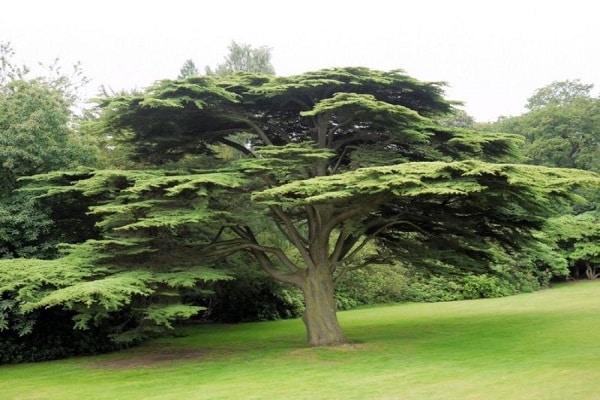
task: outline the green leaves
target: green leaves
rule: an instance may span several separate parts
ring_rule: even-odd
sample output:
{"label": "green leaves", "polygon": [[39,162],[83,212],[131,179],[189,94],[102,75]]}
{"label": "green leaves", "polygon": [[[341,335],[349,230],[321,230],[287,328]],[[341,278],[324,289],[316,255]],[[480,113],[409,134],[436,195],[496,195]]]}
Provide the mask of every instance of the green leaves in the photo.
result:
{"label": "green leaves", "polygon": [[[224,272],[213,269],[213,260],[198,257],[203,247],[208,243],[216,225],[234,217],[230,213],[211,206],[212,196],[220,190],[237,190],[245,181],[241,174],[232,172],[199,172],[191,174],[179,174],[174,171],[136,171],[99,170],[93,171],[54,173],[30,178],[31,186],[26,189],[30,193],[40,193],[40,201],[48,201],[56,197],[83,196],[96,200],[98,205],[91,207],[90,213],[99,217],[98,227],[102,229],[102,239],[89,239],[82,243],[64,246],[62,258],[55,260],[0,260],[0,294],[16,300],[14,308],[26,313],[36,310],[57,307],[75,311],[76,328],[84,328],[117,312],[128,310],[146,324],[151,322],[170,329],[172,321],[198,313],[201,307],[174,305],[180,289],[193,288],[200,284],[229,278]],[[174,299],[165,304],[162,300],[165,296]],[[144,330],[131,334],[137,338]]]}
{"label": "green leaves", "polygon": [[[0,262],[0,296],[13,299],[10,308],[24,314],[37,310],[54,307],[59,307],[75,311],[76,328],[86,329],[89,323],[107,317],[112,313],[133,307],[144,297],[143,303],[153,304],[153,299],[176,294],[178,289],[195,287],[199,282],[203,282],[230,279],[225,273],[197,265],[191,268],[182,263],[182,266],[174,265],[159,265],[157,270],[144,263],[127,265],[126,258],[118,259],[101,255],[104,246],[112,245],[113,250],[115,242],[88,242],[82,245],[73,246],[73,251],[61,259],[49,261],[43,260],[5,260]],[[170,328],[170,322],[187,315],[195,314],[201,308],[162,303],[153,305],[151,311],[147,310],[143,311],[143,318],[151,320]],[[161,268],[169,272],[160,272]],[[9,325],[0,329],[9,329]],[[81,251],[87,247],[87,251]]]}
{"label": "green leaves", "polygon": [[81,143],[69,126],[71,115],[67,94],[53,87],[52,83],[39,79],[31,80],[15,80],[0,89],[0,169],[2,177],[0,181],[0,189],[4,194],[13,189],[17,177],[62,168],[71,168],[80,163],[89,163],[94,161],[94,148]]}
{"label": "green leaves", "polygon": [[598,266],[600,263],[600,216],[598,211],[591,211],[575,215],[563,215],[549,220],[546,225],[544,230],[548,237],[552,240],[555,247],[568,260],[571,267],[575,267],[579,264],[584,265],[593,265]]}
{"label": "green leaves", "polygon": [[253,195],[254,200],[271,204],[305,205],[327,202],[342,202],[353,201],[370,202],[375,200],[371,197],[379,197],[380,203],[394,196],[404,197],[460,195],[497,189],[492,186],[496,182],[522,190],[524,194],[534,189],[539,197],[553,193],[566,195],[570,193],[569,186],[591,184],[599,181],[597,176],[572,170],[564,170],[512,164],[494,164],[475,161],[464,161],[451,163],[437,162],[406,163],[392,166],[364,168],[340,174],[292,182],[278,187],[264,190]]}
{"label": "green leaves", "polygon": [[154,305],[147,308],[144,313],[144,320],[149,321],[158,326],[162,326],[171,329],[173,328],[172,323],[179,320],[186,320],[197,314],[200,311],[206,309],[203,307],[186,305],[182,304],[171,304],[173,305],[162,306]]}
{"label": "green leaves", "polygon": [[[169,327],[174,320],[195,314],[199,307],[179,305],[178,294],[202,283],[229,278],[215,268],[231,253],[245,251],[275,278],[298,285],[307,293],[307,279],[328,279],[347,260],[372,247],[372,259],[392,257],[407,265],[445,273],[510,271],[518,263],[534,265],[549,246],[547,240],[533,234],[549,216],[557,214],[561,202],[578,199],[574,187],[600,184],[599,176],[579,171],[514,164],[522,138],[515,134],[486,133],[440,125],[437,121],[452,109],[453,103],[443,99],[443,83],[417,81],[400,71],[375,71],[364,68],[336,68],[289,77],[244,74],[159,81],[145,92],[100,100],[102,113],[95,130],[130,142],[141,168],[128,170],[84,170],[29,177],[26,192],[40,201],[86,199],[91,217],[98,218],[96,238],[65,247],[62,262],[78,273],[68,277],[59,274],[64,264],[35,261],[8,275],[31,274],[36,278],[23,286],[7,277],[3,286],[24,308],[63,307],[76,311],[78,327],[117,311],[131,313],[139,327],[157,325]],[[55,271],[52,280],[34,273],[43,265]],[[536,254],[527,259],[518,255],[524,247]],[[557,272],[565,267],[556,261],[552,266]],[[314,287],[325,287],[325,281],[315,282]],[[235,152],[224,152],[222,146],[230,146]]]}
{"label": "green leaves", "polygon": [[591,85],[580,84],[576,81],[555,82],[541,89],[530,99],[530,112],[517,117],[503,119],[494,124],[495,129],[525,136],[523,149],[528,162],[535,164],[548,166],[585,169],[600,172],[600,163],[597,156],[600,150],[600,99],[591,97],[589,93]]}
{"label": "green leaves", "polygon": [[108,312],[120,310],[126,305],[130,304],[134,295],[147,296],[154,292],[146,284],[150,277],[150,273],[139,271],[133,271],[108,276],[103,278],[94,280],[81,282],[62,288],[53,291],[36,302],[24,305],[20,308],[26,312],[38,308],[58,306],[64,306],[65,308],[74,309],[76,305],[81,305],[87,308],[91,308],[96,306]]}

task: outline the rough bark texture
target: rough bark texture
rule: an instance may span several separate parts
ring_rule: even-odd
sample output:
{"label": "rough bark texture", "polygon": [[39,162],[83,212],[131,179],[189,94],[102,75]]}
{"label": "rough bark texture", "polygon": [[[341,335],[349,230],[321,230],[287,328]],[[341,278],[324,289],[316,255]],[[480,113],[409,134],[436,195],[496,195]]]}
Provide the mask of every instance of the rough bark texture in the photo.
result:
{"label": "rough bark texture", "polygon": [[334,283],[331,274],[327,271],[320,271],[308,270],[307,279],[302,288],[305,297],[306,309],[303,318],[307,330],[308,344],[311,346],[333,346],[346,343],[346,338],[338,321],[336,313],[336,304],[334,294]]}

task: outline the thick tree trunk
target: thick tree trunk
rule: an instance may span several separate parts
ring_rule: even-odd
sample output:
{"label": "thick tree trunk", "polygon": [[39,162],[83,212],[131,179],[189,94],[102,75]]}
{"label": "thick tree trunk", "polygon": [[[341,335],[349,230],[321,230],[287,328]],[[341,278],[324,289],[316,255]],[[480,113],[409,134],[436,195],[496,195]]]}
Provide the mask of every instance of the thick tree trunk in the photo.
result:
{"label": "thick tree trunk", "polygon": [[306,308],[303,318],[307,331],[308,343],[311,346],[332,346],[346,343],[346,338],[338,321],[336,313],[336,304],[334,294],[334,284],[332,275],[325,271],[312,271],[308,270],[307,279],[302,287],[304,295]]}

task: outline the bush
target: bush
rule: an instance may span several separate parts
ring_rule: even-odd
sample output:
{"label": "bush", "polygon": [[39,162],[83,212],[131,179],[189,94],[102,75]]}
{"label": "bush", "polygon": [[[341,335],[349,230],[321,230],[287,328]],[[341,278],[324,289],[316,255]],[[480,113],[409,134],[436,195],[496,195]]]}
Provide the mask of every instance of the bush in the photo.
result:
{"label": "bush", "polygon": [[216,283],[214,293],[211,297],[206,315],[207,319],[223,322],[240,322],[273,320],[298,317],[303,312],[304,308],[302,297],[299,291],[279,283],[265,274],[252,280],[237,275],[235,280]]}
{"label": "bush", "polygon": [[186,300],[208,308],[204,315],[205,319],[228,323],[273,320],[299,317],[304,310],[303,299],[300,290],[294,287],[277,282],[255,264],[254,260],[242,254],[237,254],[227,258],[222,268],[235,279],[216,282],[210,286],[209,290],[200,295],[190,297]]}
{"label": "bush", "polygon": [[491,298],[508,296],[517,292],[516,288],[509,282],[498,277],[485,274],[477,275],[468,274],[462,277],[459,285],[463,299]]}
{"label": "bush", "polygon": [[399,264],[392,265],[378,265],[350,272],[341,280],[336,290],[336,295],[339,309],[349,309],[359,305],[395,302],[428,302],[451,301],[470,299],[500,297],[522,292],[534,291],[548,286],[552,275],[551,271],[534,268],[521,267],[489,274],[475,274],[467,273],[450,276],[443,276],[427,275]]}
{"label": "bush", "polygon": [[349,271],[340,278],[336,287],[336,299],[338,310],[344,310],[354,308],[360,305],[389,303],[402,301],[401,293],[406,283],[406,269],[399,264],[392,264],[390,265],[373,265],[360,269]]}
{"label": "bush", "polygon": [[402,301],[415,302],[435,302],[460,300],[464,299],[462,294],[460,285],[456,282],[443,277],[432,277],[428,278],[420,277],[412,277],[412,280],[405,285],[400,295]]}
{"label": "bush", "polygon": [[0,331],[0,364],[44,361],[80,355],[90,355],[119,350],[139,343],[140,342],[122,343],[116,343],[111,339],[115,331],[115,327],[123,325],[125,319],[121,316],[105,321],[100,326],[93,326],[86,330],[73,329],[72,313],[56,308],[50,308],[28,316],[29,321],[33,323],[33,327],[29,333],[22,335],[13,330],[7,329]]}

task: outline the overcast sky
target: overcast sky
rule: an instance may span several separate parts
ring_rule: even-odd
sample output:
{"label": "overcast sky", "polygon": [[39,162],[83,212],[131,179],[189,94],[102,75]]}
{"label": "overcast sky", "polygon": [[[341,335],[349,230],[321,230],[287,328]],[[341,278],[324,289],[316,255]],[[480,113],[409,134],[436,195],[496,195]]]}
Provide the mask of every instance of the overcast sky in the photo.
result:
{"label": "overcast sky", "polygon": [[383,70],[400,69],[421,80],[448,82],[447,97],[465,102],[465,110],[479,121],[493,121],[499,116],[520,115],[528,98],[536,89],[555,81],[574,79],[595,84],[594,96],[600,87],[600,25],[594,3],[590,0],[548,1],[386,0],[278,0],[211,0],[207,1],[113,0],[4,0],[0,5],[0,41],[12,43],[18,62],[33,65],[39,61],[48,63],[58,57],[65,66],[81,60],[85,74],[92,79],[88,92],[95,95],[101,84],[117,90],[144,87],[159,79],[175,78],[185,59],[192,59],[202,70],[205,65],[214,66],[222,61],[232,40],[272,48],[272,62],[278,75],[291,75],[327,67],[362,66]]}

